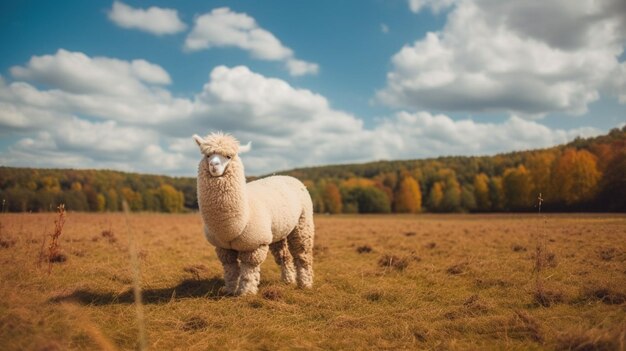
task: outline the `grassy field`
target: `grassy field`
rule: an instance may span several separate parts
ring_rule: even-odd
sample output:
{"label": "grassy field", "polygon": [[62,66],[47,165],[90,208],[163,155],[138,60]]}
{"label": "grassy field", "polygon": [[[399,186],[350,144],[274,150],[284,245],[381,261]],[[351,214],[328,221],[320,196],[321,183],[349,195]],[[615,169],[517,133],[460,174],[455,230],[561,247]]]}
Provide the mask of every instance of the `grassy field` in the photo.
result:
{"label": "grassy field", "polygon": [[[262,265],[262,284],[258,296],[231,298],[220,295],[221,269],[213,250],[201,234],[201,223],[198,214],[173,215],[153,214],[91,214],[69,213],[60,240],[61,252],[48,274],[47,246],[42,239],[54,230],[55,214],[0,214],[0,350],[131,349],[145,347],[156,350],[214,350],[499,349],[545,349],[624,350],[626,335],[626,217],[622,215],[435,215],[403,216],[316,216],[315,288],[308,292],[280,283],[278,268],[270,258]],[[137,282],[141,288],[143,305],[134,304],[133,285]]]}

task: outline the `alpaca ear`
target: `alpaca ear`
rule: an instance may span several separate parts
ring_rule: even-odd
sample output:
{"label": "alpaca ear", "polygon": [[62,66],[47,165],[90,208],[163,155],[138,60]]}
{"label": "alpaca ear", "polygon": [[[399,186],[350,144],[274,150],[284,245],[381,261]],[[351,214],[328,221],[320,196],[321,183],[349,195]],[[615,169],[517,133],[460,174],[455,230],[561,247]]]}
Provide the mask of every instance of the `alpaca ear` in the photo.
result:
{"label": "alpaca ear", "polygon": [[197,144],[199,146],[201,146],[204,142],[205,144],[205,140],[196,134],[195,135],[194,133],[193,138]]}
{"label": "alpaca ear", "polygon": [[251,149],[251,141],[245,145],[240,147],[239,149],[239,153],[245,153],[250,151]]}

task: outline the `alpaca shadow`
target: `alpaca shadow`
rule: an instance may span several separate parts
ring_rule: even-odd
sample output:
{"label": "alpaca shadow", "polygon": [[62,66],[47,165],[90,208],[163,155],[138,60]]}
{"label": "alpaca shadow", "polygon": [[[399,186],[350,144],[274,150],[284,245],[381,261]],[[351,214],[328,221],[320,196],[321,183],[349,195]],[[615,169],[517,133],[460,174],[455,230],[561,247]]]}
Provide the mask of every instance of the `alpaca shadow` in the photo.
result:
{"label": "alpaca shadow", "polygon": [[[151,289],[146,289],[141,291],[143,304],[162,304],[186,298],[204,298],[217,300],[227,296],[221,293],[221,289],[224,285],[224,279],[214,277],[209,279],[188,279],[181,281],[178,285],[169,288]],[[85,305],[93,305],[98,306],[118,304],[131,304],[135,302],[133,289],[132,288],[122,293],[106,292],[98,292],[82,289],[76,290],[70,294],[58,296],[49,300],[52,302],[58,303],[65,302],[75,302]]]}

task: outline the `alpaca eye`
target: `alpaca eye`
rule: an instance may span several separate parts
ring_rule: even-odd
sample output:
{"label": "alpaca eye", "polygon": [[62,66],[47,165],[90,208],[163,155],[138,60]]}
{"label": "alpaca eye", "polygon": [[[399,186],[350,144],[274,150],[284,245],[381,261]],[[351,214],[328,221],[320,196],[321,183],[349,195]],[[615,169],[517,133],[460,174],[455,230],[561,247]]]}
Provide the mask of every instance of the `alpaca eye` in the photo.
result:
{"label": "alpaca eye", "polygon": [[233,157],[231,156],[227,156],[228,159],[231,159]]}

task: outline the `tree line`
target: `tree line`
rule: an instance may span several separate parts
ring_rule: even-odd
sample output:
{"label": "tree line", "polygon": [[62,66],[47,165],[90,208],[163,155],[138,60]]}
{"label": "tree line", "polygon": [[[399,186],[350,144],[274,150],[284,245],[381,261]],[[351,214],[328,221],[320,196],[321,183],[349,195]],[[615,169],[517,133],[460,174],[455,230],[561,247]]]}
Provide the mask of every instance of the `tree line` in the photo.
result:
{"label": "tree line", "polygon": [[442,157],[435,159],[399,161],[382,161],[363,164],[327,166],[294,170],[282,173],[300,178],[305,182],[312,196],[316,213],[371,213],[472,212],[536,211],[541,195],[542,211],[626,211],[626,127],[611,130],[607,135],[585,139],[579,138],[568,144],[551,148],[480,157]]}
{"label": "tree line", "polygon": [[[319,213],[391,213],[536,211],[540,193],[543,211],[626,211],[626,127],[611,130],[607,135],[585,139],[579,138],[568,144],[551,148],[479,157],[444,157],[423,160],[381,161],[362,164],[340,165],[297,169],[280,173],[297,177],[305,183],[313,199],[315,211]],[[0,199],[3,211],[20,212],[53,211],[61,202],[71,211],[113,212],[122,210],[122,202],[126,200],[131,211],[179,212],[192,211],[198,209],[195,178],[137,174],[105,170],[36,169],[0,167]]]}
{"label": "tree line", "polygon": [[122,211],[122,202],[126,201],[131,211],[180,212],[197,209],[196,184],[193,178],[178,178],[154,175],[145,175],[105,170],[38,169],[0,167],[0,199],[3,211],[20,212],[31,212],[54,211],[59,204],[64,204],[67,209],[72,211],[111,212]]}

